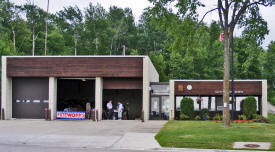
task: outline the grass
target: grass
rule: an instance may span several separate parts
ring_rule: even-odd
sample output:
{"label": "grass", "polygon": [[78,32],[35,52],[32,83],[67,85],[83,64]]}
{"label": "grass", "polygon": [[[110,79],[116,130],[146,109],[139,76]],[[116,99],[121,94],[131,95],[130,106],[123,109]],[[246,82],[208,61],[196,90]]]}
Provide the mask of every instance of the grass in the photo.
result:
{"label": "grass", "polygon": [[217,123],[214,121],[170,121],[167,123],[165,125],[155,137],[161,146],[167,147],[190,148],[220,149],[232,149],[233,143],[238,141],[249,142],[271,142],[271,150],[275,150],[275,115],[268,114],[270,119],[271,119],[272,123],[232,123],[230,127],[226,128],[222,126],[222,123]]}

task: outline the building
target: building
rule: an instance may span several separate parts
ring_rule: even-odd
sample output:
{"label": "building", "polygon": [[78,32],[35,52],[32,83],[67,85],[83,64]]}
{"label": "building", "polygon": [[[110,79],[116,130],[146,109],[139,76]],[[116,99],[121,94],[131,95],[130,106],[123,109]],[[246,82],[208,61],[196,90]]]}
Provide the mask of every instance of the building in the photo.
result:
{"label": "building", "polygon": [[[113,100],[115,105],[120,100],[128,111],[128,119],[140,119],[143,111],[145,120],[158,120],[162,119],[169,120],[179,119],[180,100],[184,97],[189,97],[193,99],[196,113],[201,109],[208,109],[211,115],[218,113],[222,114],[223,104],[222,97],[222,93],[223,80],[171,80],[168,82],[159,82],[159,75],[148,56],[2,56],[2,98],[1,109],[4,113],[2,119],[21,118],[34,119],[45,118],[45,108],[51,109],[50,120],[57,119],[57,113],[64,111],[73,111],[77,112],[84,111],[87,101],[99,114],[99,120],[103,119],[106,109],[106,104],[109,100]],[[254,96],[257,101],[257,112],[267,118],[267,80],[235,80],[235,103],[236,115],[241,112],[241,101],[248,96]]]}
{"label": "building", "polygon": [[[130,119],[140,118],[141,112],[143,109],[145,121],[149,119],[149,88],[150,82],[159,82],[159,77],[157,72],[150,60],[148,56],[43,56],[36,57],[32,56],[2,56],[2,110],[4,110],[4,119],[19,118],[44,118],[44,108],[51,108],[51,119],[56,119],[56,111],[62,111],[66,108],[73,107],[73,111],[85,111],[85,103],[89,101],[99,114],[104,112],[106,102],[111,99],[115,102],[120,101],[129,108],[129,115]],[[99,120],[102,120],[102,115],[99,115]]]}

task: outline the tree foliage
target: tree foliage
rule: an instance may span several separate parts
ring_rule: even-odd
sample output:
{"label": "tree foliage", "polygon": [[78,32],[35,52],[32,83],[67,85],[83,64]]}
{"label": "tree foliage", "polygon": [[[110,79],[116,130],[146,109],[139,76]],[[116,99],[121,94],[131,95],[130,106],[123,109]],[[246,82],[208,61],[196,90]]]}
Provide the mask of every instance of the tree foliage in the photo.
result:
{"label": "tree foliage", "polygon": [[248,119],[252,119],[254,114],[258,113],[257,112],[257,106],[256,102],[257,102],[255,98],[251,96],[247,97],[243,102],[243,112],[246,116]]}
{"label": "tree foliage", "polygon": [[191,119],[195,118],[194,117],[194,101],[190,98],[186,97],[182,99],[180,105],[180,110],[181,108],[180,112],[182,116],[183,115],[187,116]]}
{"label": "tree foliage", "polygon": [[[99,4],[90,3],[84,10],[80,10],[77,6],[72,6],[66,7],[54,14],[49,14],[48,31],[48,55],[74,55],[76,50],[76,55],[121,55],[125,45],[126,55],[149,55],[154,65],[158,71],[161,81],[167,81],[172,78],[177,79],[223,79],[224,69],[223,65],[224,57],[224,44],[218,41],[218,36],[224,29],[221,25],[221,21],[214,21],[209,25],[200,21],[197,12],[197,8],[204,6],[203,1],[195,0],[184,0],[180,1],[170,0],[149,0],[154,5],[145,9],[138,22],[136,22],[131,9],[127,7],[123,9],[115,6],[105,9]],[[45,21],[46,15],[45,11],[37,6],[30,3],[23,5],[17,5],[12,3],[7,0],[0,0],[0,51],[1,55],[31,55],[34,48],[34,55],[44,55]],[[267,23],[264,21],[259,12],[259,7],[247,6],[248,10],[240,18],[238,25],[244,27],[243,35],[235,37],[235,53],[234,58],[235,76],[239,79],[257,79],[268,78],[269,89],[274,88],[275,80],[273,67],[274,41],[266,52],[261,46],[265,36],[268,32]],[[240,9],[244,1],[233,1],[238,3],[237,8]],[[171,6],[175,5],[177,12],[171,10]],[[260,3],[268,4],[266,0]],[[232,1],[231,7],[235,6]]]}

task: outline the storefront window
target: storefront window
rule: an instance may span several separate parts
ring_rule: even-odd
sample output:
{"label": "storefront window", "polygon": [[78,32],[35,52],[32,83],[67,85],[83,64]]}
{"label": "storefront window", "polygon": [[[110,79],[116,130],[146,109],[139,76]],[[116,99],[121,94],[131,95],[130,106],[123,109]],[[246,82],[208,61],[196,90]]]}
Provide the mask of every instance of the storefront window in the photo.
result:
{"label": "storefront window", "polygon": [[155,115],[159,115],[159,97],[152,97],[151,100],[152,100],[151,105],[151,111],[152,113],[150,114]]}
{"label": "storefront window", "polygon": [[180,105],[181,101],[183,98],[183,96],[177,96],[176,99],[176,111],[180,111]]}
{"label": "storefront window", "polygon": [[162,113],[164,116],[165,117],[169,117],[169,106],[170,108],[169,96],[162,96],[161,98],[162,102],[162,106],[161,109]]}

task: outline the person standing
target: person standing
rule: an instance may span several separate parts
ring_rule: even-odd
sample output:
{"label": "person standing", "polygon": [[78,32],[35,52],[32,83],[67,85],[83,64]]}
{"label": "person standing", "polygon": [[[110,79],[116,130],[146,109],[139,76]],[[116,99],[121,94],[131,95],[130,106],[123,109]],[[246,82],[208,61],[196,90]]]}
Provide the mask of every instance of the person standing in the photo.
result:
{"label": "person standing", "polygon": [[121,120],[123,111],[124,106],[123,108],[123,104],[120,104],[122,103],[118,101],[117,112],[118,110],[118,120]]}
{"label": "person standing", "polygon": [[112,100],[111,100],[107,103],[108,115],[108,119],[110,119],[111,120],[113,116],[113,109]]}

